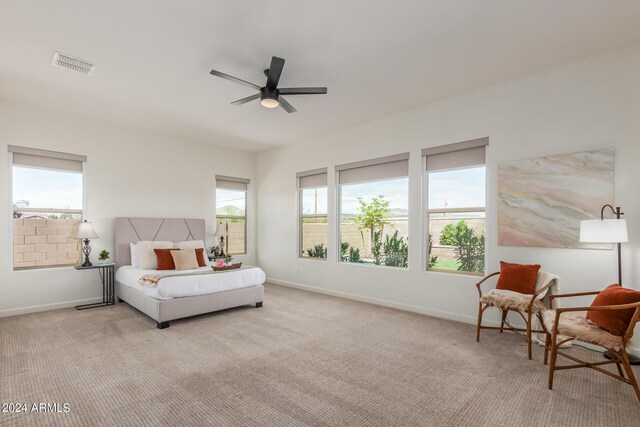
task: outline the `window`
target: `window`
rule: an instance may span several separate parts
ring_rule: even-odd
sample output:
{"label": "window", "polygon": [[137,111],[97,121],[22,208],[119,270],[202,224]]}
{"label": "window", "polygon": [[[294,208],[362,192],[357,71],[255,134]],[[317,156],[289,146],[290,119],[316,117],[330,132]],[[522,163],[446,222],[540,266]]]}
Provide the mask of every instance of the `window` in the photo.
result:
{"label": "window", "polygon": [[345,262],[408,268],[408,166],[409,152],[393,156],[337,166],[339,190],[340,234],[340,261]]}
{"label": "window", "polygon": [[247,191],[250,180],[241,178],[237,178],[222,176],[216,176],[216,218],[218,223],[222,222],[227,234],[224,251],[232,255],[247,254]]}
{"label": "window", "polygon": [[83,167],[86,157],[64,153],[13,146],[8,146],[12,161],[13,244],[13,270],[31,269],[41,267],[65,266],[77,264],[81,261],[80,242],[74,238],[83,215]]}
{"label": "window", "polygon": [[426,158],[427,202],[427,269],[435,271],[467,273],[480,275],[484,274],[485,256],[485,148],[488,143],[488,137],[475,140],[422,150]]}
{"label": "window", "polygon": [[305,258],[319,259],[326,260],[327,256],[327,169],[325,168],[297,174],[299,197],[299,256]]}

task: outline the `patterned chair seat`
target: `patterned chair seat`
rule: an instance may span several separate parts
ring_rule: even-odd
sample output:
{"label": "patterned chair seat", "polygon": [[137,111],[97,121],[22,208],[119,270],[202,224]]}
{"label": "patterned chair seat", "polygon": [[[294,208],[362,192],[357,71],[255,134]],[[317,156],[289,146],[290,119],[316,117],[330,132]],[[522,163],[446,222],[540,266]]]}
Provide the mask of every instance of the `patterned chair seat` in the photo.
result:
{"label": "patterned chair seat", "polygon": [[[613,335],[582,315],[570,312],[565,312],[559,317],[558,333],[567,337],[572,337],[581,341],[601,346],[605,348],[619,350],[623,344],[622,337]],[[556,310],[547,310],[542,313],[542,318],[545,326],[548,331],[553,331],[556,313]]]}
{"label": "patterned chair seat", "polygon": [[[493,289],[480,298],[480,302],[498,308],[523,312],[527,312],[533,295],[524,294],[507,290]],[[540,300],[536,300],[532,307],[532,312],[537,313],[543,311],[545,308]]]}

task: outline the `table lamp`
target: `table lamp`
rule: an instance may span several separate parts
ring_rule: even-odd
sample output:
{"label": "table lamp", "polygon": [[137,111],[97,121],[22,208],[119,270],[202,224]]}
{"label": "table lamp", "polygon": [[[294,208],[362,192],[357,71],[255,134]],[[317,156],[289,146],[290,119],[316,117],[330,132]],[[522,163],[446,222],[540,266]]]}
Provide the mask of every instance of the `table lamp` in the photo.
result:
{"label": "table lamp", "polygon": [[91,267],[92,264],[89,259],[89,256],[91,252],[91,248],[89,244],[90,240],[99,238],[93,227],[92,223],[85,221],[81,223],[80,222],[76,236],[76,240],[77,239],[83,240],[84,244],[82,251],[85,256],[84,263],[80,266],[85,267]]}
{"label": "table lamp", "polygon": [[224,241],[226,236],[228,236],[227,223],[225,222],[220,222],[217,227],[216,232],[214,236],[220,238],[220,250],[221,248],[220,256],[223,257],[225,256],[224,249]]}
{"label": "table lamp", "polygon": [[[615,208],[611,205],[607,204],[601,208],[601,220],[583,220],[580,224],[580,242],[599,243],[617,243],[618,273],[618,284],[622,285],[621,248],[621,243],[628,242],[628,237],[627,224],[626,220],[620,218],[624,214],[619,206]],[[604,213],[607,207],[616,215],[616,219],[604,219]],[[629,354],[630,363],[634,365],[640,365],[640,358],[633,355]],[[607,359],[612,359],[611,354],[605,350],[604,355]]]}

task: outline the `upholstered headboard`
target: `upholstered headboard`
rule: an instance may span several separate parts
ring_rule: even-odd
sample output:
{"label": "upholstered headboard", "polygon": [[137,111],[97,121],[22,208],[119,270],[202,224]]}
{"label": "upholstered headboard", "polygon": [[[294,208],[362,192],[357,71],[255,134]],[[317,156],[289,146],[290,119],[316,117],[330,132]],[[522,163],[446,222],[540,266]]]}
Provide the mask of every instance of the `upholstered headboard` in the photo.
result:
{"label": "upholstered headboard", "polygon": [[115,258],[116,268],[125,265],[131,265],[131,258],[130,243],[134,243],[141,240],[150,241],[171,241],[175,242],[191,240],[200,240],[205,241],[205,219],[180,219],[158,218],[116,218],[115,231]]}

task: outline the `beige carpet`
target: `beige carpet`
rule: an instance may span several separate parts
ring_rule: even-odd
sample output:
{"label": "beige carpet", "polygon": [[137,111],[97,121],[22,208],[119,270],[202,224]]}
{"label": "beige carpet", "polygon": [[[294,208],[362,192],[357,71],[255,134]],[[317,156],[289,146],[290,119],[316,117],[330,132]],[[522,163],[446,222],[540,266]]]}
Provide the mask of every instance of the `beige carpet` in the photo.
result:
{"label": "beige carpet", "polygon": [[[337,426],[353,425],[408,426],[416,425],[451,426],[563,426],[640,425],[640,409],[631,387],[586,369],[558,372],[555,391],[546,390],[547,371],[541,362],[542,348],[536,347],[533,361],[527,361],[525,344],[517,336],[484,331],[482,343],[475,343],[472,326],[267,284],[264,308],[235,309],[175,322],[167,330],[157,330],[154,322],[125,304],[80,312],[70,309],[0,319],[0,402],[45,402],[70,403],[70,413],[0,414],[1,425],[96,425]],[[574,347],[573,351],[598,359],[598,354]]]}

